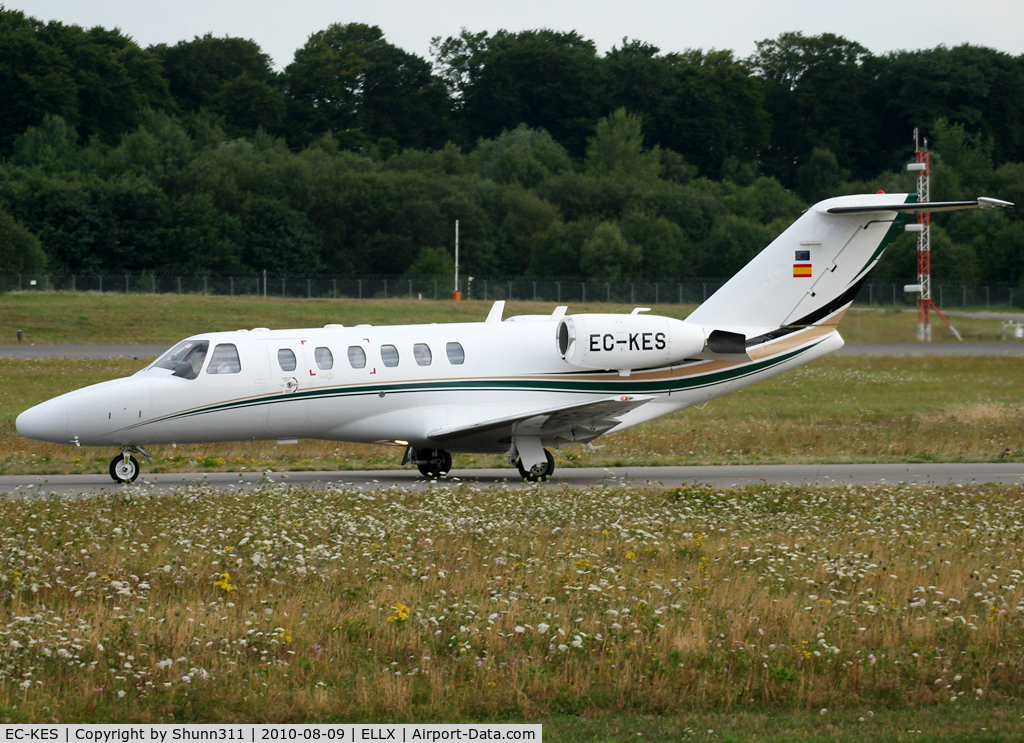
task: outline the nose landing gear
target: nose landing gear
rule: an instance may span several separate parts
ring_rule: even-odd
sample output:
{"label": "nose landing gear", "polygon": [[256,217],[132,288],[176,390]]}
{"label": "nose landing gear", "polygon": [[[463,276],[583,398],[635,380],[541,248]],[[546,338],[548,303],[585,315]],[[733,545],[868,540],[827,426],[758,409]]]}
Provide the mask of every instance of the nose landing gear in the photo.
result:
{"label": "nose landing gear", "polygon": [[109,471],[112,478],[116,483],[123,484],[134,482],[140,473],[140,466],[138,460],[132,456],[133,451],[139,453],[152,465],[152,460],[142,447],[133,446],[131,447],[123,447],[120,455],[113,458],[110,464]]}

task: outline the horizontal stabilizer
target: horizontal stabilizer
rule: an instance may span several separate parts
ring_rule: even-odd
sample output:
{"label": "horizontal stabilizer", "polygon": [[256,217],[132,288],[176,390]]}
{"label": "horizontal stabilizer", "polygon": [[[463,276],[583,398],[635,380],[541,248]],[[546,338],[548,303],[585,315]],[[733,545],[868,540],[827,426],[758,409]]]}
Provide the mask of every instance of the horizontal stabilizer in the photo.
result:
{"label": "horizontal stabilizer", "polygon": [[589,441],[619,424],[621,416],[653,399],[649,396],[626,395],[587,402],[532,411],[510,416],[472,424],[441,427],[428,434],[429,440],[440,443],[450,443],[476,439],[482,437],[494,441],[508,439],[513,435],[546,438],[562,437],[578,441]]}
{"label": "horizontal stabilizer", "polygon": [[1013,203],[986,197],[979,197],[978,199],[967,201],[945,202],[928,202],[889,204],[846,206],[838,206],[827,209],[828,214],[854,214],[878,212],[898,212],[911,213],[952,211],[979,208],[1006,207],[1012,207]]}

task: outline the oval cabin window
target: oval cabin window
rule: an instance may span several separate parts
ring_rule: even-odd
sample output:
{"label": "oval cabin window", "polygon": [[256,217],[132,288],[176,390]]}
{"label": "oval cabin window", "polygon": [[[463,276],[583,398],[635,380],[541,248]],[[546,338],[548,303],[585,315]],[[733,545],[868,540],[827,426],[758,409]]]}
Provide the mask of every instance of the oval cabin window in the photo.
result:
{"label": "oval cabin window", "polygon": [[364,350],[358,346],[351,346],[347,348],[348,359],[352,368],[360,369],[365,368],[367,359]]}
{"label": "oval cabin window", "polygon": [[329,370],[333,368],[333,355],[329,348],[325,347],[316,347],[314,354],[315,360],[317,367],[321,370]]}
{"label": "oval cabin window", "polygon": [[279,349],[277,356],[280,368],[284,371],[295,371],[297,363],[295,355],[291,349]]}
{"label": "oval cabin window", "polygon": [[422,366],[429,366],[432,361],[432,354],[428,345],[423,343],[418,343],[413,346],[414,359],[417,365]]}
{"label": "oval cabin window", "polygon": [[449,362],[454,365],[460,365],[464,363],[465,359],[465,353],[461,344],[457,342],[450,342],[446,344],[446,352]]}

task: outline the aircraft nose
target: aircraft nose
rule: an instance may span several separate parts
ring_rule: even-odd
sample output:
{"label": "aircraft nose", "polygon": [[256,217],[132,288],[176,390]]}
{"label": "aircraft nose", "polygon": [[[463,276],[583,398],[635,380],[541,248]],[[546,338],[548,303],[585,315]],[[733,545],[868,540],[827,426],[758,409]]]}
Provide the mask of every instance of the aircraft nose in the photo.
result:
{"label": "aircraft nose", "polygon": [[68,443],[68,406],[65,400],[58,398],[37,405],[21,413],[16,420],[16,427],[19,433],[24,437],[36,440],[57,443]]}

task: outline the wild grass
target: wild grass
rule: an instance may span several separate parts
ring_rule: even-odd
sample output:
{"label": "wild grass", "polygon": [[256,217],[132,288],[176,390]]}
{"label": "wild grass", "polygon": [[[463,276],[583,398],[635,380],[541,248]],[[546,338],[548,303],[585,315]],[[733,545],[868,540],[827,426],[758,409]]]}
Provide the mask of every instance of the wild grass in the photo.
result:
{"label": "wild grass", "polygon": [[[317,327],[330,323],[405,324],[431,322],[472,322],[484,320],[492,303],[478,300],[460,302],[405,299],[296,299],[186,295],[115,294],[48,292],[13,292],[0,295],[0,344],[16,344],[18,330],[22,330],[26,343],[47,344],[81,343],[170,344],[196,333],[231,330],[261,326],[275,328]],[[848,342],[911,342],[916,340],[916,311],[884,308],[855,309],[847,313],[841,329]],[[957,316],[952,319],[966,341],[1002,341],[1001,321]],[[555,304],[546,302],[508,302],[505,314],[550,314]],[[569,312],[631,312],[633,304],[569,303]],[[694,309],[694,305],[660,304],[653,307],[655,313],[683,319]],[[957,342],[937,316],[932,318],[934,342]]]}
{"label": "wild grass", "polygon": [[[714,401],[702,409],[691,409],[600,439],[601,449],[578,447],[554,451],[557,467],[745,463],[989,461],[1024,461],[1024,412],[1020,390],[1024,388],[1024,365],[1009,357],[838,357],[834,355]],[[18,435],[13,424],[18,413],[43,400],[83,385],[135,372],[144,362],[129,360],[0,360],[0,474],[105,473],[115,450],[70,447],[30,441]],[[400,448],[305,440],[296,445],[256,442],[151,447],[155,465],[144,464],[146,472],[376,469],[399,468],[402,455]],[[501,455],[455,455],[455,468],[508,466]]]}
{"label": "wild grass", "polygon": [[336,486],[290,487],[267,480],[255,488],[218,491],[197,484],[160,497],[132,487],[99,497],[5,500],[0,512],[0,720],[18,722],[218,722],[551,720],[606,720],[670,720],[726,715],[811,715],[848,721],[940,707],[949,720],[988,718],[1017,733],[1024,676],[1024,488],[897,486],[798,488],[765,485],[723,492],[706,487],[557,489],[544,486],[363,491]]}

